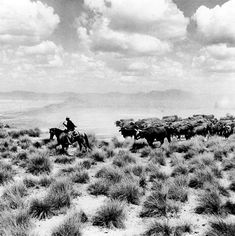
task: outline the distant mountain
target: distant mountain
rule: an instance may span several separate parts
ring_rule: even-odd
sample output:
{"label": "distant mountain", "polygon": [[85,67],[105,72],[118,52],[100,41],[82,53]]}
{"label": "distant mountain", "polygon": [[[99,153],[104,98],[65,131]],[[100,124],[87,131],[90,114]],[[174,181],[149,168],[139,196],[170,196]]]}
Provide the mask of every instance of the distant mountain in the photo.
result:
{"label": "distant mountain", "polygon": [[[16,91],[10,92],[0,93],[0,99],[11,99],[34,100],[49,100],[58,101],[56,104],[48,105],[42,109],[46,111],[51,111],[61,109],[73,107],[97,108],[101,107],[122,108],[136,108],[140,107],[149,108],[163,108],[165,107],[170,108],[175,107],[185,108],[195,106],[196,99],[194,94],[185,91],[173,89],[173,90],[160,91],[140,92],[132,94],[122,93],[116,92],[102,93],[88,93],[84,94],[80,93],[60,93],[56,94],[40,93],[21,91]],[[39,109],[34,109],[35,112]]]}

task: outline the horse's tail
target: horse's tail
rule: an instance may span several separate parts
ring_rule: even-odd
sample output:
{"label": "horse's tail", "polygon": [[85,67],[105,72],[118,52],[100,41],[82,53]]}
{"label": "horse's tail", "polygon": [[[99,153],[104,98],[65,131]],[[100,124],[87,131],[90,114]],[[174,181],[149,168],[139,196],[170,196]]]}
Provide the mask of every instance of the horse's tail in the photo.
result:
{"label": "horse's tail", "polygon": [[88,138],[86,134],[87,133],[84,133],[84,137],[86,144],[87,147],[91,150],[90,144],[89,143]]}

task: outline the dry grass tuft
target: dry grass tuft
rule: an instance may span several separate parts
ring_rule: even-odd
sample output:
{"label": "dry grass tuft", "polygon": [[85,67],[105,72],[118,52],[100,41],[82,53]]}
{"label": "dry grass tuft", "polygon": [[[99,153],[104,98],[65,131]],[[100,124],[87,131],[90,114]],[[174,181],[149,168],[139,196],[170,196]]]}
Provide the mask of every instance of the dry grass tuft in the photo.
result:
{"label": "dry grass tuft", "polygon": [[124,210],[124,204],[116,200],[113,200],[108,202],[99,209],[96,214],[92,219],[92,224],[96,226],[101,226],[109,228],[114,228],[112,227],[119,228],[124,228],[124,221],[126,217]]}

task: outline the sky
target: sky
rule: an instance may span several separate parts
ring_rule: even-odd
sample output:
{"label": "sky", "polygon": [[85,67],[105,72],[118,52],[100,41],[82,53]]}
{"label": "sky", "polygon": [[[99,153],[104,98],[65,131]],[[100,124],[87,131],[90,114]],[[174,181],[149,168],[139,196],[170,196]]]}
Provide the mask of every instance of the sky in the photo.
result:
{"label": "sky", "polygon": [[76,92],[81,93],[92,92],[101,93],[114,91],[128,93],[145,92],[156,90],[178,89],[200,93],[217,94],[235,93],[235,0],[36,0],[0,0],[0,91],[24,90],[39,92]]}

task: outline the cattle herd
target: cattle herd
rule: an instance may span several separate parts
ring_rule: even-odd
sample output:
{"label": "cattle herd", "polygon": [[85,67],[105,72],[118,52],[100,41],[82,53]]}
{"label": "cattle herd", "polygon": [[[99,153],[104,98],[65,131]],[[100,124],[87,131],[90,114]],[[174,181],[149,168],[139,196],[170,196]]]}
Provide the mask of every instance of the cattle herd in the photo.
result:
{"label": "cattle herd", "polygon": [[157,118],[152,118],[142,119],[135,121],[132,119],[122,119],[115,122],[116,126],[120,128],[119,130],[124,138],[129,137],[133,137],[136,139],[144,138],[151,147],[154,141],[160,141],[161,144],[163,144],[165,137],[170,142],[173,137],[179,139],[183,138],[188,139],[196,135],[201,135],[207,137],[211,135],[215,135],[222,136],[227,138],[235,132],[235,117],[231,115],[227,115],[217,120],[214,115],[193,115],[192,117],[184,118],[185,119],[180,118],[176,115],[171,116],[166,116],[161,119]]}

